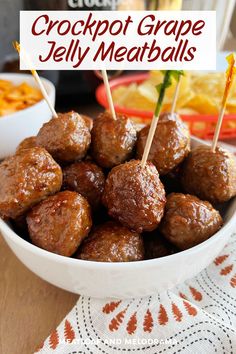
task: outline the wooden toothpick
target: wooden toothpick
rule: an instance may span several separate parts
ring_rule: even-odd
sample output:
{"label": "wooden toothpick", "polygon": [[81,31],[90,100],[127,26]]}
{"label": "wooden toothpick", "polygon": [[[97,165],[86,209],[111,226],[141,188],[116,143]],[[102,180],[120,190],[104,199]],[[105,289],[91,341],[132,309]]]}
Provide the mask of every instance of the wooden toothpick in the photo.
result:
{"label": "wooden toothpick", "polygon": [[215,130],[213,139],[212,144],[212,152],[215,152],[218,141],[221,128],[225,112],[225,106],[222,106],[219,114]]}
{"label": "wooden toothpick", "polygon": [[141,162],[141,167],[144,168],[145,164],[146,164],[151,147],[153,139],[156,129],[159,119],[159,113],[158,115],[154,115],[151,122],[147,139],[144,150]]}
{"label": "wooden toothpick", "polygon": [[164,78],[163,83],[159,84],[156,88],[159,94],[159,95],[155,111],[153,116],[148,135],[144,150],[144,151],[141,162],[141,166],[143,169],[145,165],[149,154],[154,136],[159,119],[159,117],[164,97],[166,89],[172,84],[172,78],[173,78],[177,81],[177,85],[175,90],[174,99],[172,106],[171,113],[173,113],[175,109],[177,99],[179,90],[180,78],[185,73],[181,70],[166,70],[168,71],[164,71]]}
{"label": "wooden toothpick", "polygon": [[108,102],[110,110],[111,113],[114,120],[116,120],[116,115],[113,102],[112,96],[111,92],[108,78],[106,70],[101,70],[104,83],[107,97]]}
{"label": "wooden toothpick", "polygon": [[[58,118],[58,116],[50,100],[43,84],[38,74],[35,69],[30,69],[31,72],[40,89],[41,92],[48,105],[48,106],[51,111],[54,118]],[[13,42],[13,47],[15,48],[19,55],[22,60],[28,65],[32,68],[33,67],[29,58],[26,52],[21,48],[19,43],[16,41]]]}
{"label": "wooden toothpick", "polygon": [[144,150],[144,151],[141,162],[141,167],[144,168],[148,158],[153,139],[159,119],[159,117],[166,88],[170,86],[171,84],[171,70],[166,70],[164,78],[163,83],[157,86],[157,89],[159,93],[159,95],[155,111],[153,116],[148,135]]}
{"label": "wooden toothpick", "polygon": [[230,54],[226,58],[228,62],[228,68],[226,72],[226,81],[224,93],[222,100],[221,107],[216,126],[212,144],[212,152],[216,152],[215,151],[219,137],[220,132],[225,112],[226,106],[230,91],[236,71],[235,62],[236,64],[236,59],[234,53]]}

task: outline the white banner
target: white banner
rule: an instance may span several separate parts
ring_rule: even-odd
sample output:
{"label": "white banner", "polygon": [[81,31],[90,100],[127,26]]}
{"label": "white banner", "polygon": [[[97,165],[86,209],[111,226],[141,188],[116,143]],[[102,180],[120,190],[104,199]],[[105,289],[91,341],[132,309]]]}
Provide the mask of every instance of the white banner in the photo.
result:
{"label": "white banner", "polygon": [[[20,41],[22,52],[20,64],[20,69],[55,70],[90,70],[94,69],[121,70],[181,69],[186,70],[215,70],[216,64],[216,20],[214,11],[135,11],[131,12],[125,11],[20,11]],[[24,52],[28,55],[28,59],[23,56]]]}

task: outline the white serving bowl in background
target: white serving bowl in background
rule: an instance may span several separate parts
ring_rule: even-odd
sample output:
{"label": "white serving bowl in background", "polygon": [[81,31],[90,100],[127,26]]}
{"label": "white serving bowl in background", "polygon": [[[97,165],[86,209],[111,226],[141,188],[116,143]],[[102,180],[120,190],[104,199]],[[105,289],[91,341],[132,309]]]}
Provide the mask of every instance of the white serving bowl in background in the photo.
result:
{"label": "white serving bowl in background", "polygon": [[[40,277],[52,284],[74,293],[100,298],[133,298],[142,296],[146,296],[169,289],[194,276],[210,264],[219,253],[225,245],[235,228],[236,220],[236,197],[226,204],[224,212],[224,225],[214,236],[202,243],[190,249],[168,256],[156,259],[135,262],[123,263],[104,263],[80,260],[61,256],[54,254],[39,248],[26,241],[16,234],[8,224],[0,219],[0,231],[8,244],[12,250],[16,255],[29,269]],[[203,144],[196,139],[192,139],[193,145]]]}
{"label": "white serving bowl in background", "polygon": [[[18,145],[24,138],[35,135],[37,134],[42,125],[50,119],[52,115],[50,110],[45,100],[43,99],[34,105],[27,108],[5,116],[0,117],[0,159],[2,159],[13,154],[14,154],[15,150]],[[11,73],[0,73],[0,79],[7,80],[12,82],[17,85],[25,82],[33,87],[38,87],[34,79],[31,74]],[[44,78],[41,78],[53,106],[55,105],[55,88],[53,84],[48,80]]]}

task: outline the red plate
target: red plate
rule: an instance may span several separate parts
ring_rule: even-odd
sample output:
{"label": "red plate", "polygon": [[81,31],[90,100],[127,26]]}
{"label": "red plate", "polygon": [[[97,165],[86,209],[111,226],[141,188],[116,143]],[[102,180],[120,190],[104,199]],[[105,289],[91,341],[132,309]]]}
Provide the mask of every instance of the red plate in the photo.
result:
{"label": "red plate", "polygon": [[[204,114],[189,115],[183,114],[185,115],[181,115],[182,119],[188,123],[191,133],[191,134],[199,137],[205,139],[212,139],[214,132],[214,128],[217,121],[218,115],[202,115]],[[121,85],[127,86],[132,83],[136,83],[139,84],[148,79],[149,75],[148,73],[144,73],[140,74],[135,74],[124,76],[110,80],[110,84],[111,90]],[[222,139],[232,138],[236,137],[236,118],[236,114],[229,114],[225,116],[220,135],[221,140]],[[140,118],[144,123],[148,123],[153,116],[153,112],[149,111],[126,108],[115,104],[115,109],[117,113],[122,114],[132,117]],[[103,84],[97,88],[96,92],[96,96],[97,100],[104,108],[108,109],[108,102],[106,96],[105,88]],[[235,127],[230,127],[230,122],[235,124]]]}

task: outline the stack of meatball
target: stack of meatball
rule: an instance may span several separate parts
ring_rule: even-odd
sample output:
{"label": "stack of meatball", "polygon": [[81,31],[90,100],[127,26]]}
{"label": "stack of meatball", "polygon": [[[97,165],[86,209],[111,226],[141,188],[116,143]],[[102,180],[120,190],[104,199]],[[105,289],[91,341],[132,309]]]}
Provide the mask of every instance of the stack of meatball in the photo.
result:
{"label": "stack of meatball", "polygon": [[68,113],[60,114],[43,125],[37,136],[25,139],[19,146],[14,156],[5,159],[0,165],[0,216],[14,224],[17,230],[24,237],[28,236],[33,244],[46,250],[64,256],[71,256],[85,260],[107,262],[125,262],[162,257],[194,246],[206,240],[220,229],[223,222],[220,214],[216,208],[236,195],[236,165],[233,155],[219,147],[214,154],[210,147],[205,145],[190,150],[190,137],[188,129],[177,114],[162,114],[159,120],[147,162],[143,168],[141,161],[149,130],[149,125],[138,132],[133,122],[125,116],[118,116],[115,121],[108,112],[99,115],[94,121],[90,118],[72,111]]}

